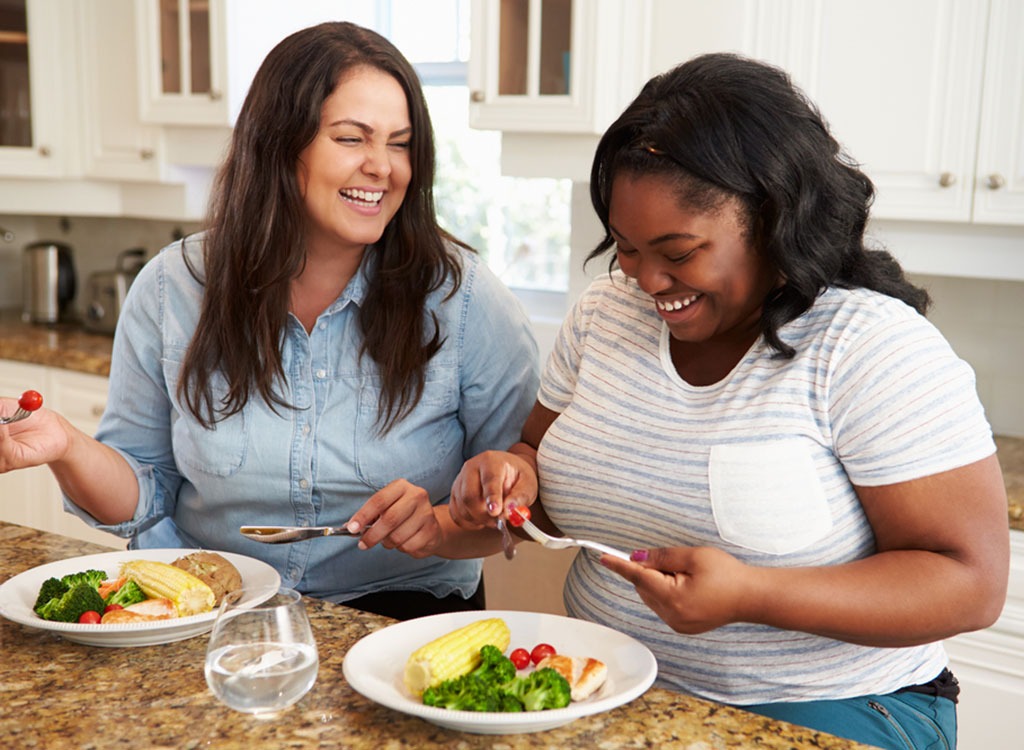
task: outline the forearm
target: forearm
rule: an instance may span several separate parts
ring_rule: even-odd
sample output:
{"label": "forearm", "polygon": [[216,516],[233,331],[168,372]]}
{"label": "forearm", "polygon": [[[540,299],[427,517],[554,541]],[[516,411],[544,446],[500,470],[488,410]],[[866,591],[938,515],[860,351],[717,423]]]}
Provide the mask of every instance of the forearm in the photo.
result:
{"label": "forearm", "polygon": [[62,458],[49,463],[49,467],[56,478],[63,492],[78,506],[104,524],[116,524],[132,519],[138,503],[139,495],[138,481],[131,467],[118,452],[87,435],[69,424],[64,424],[68,435],[68,448]]}
{"label": "forearm", "polygon": [[747,568],[747,595],[743,597],[738,619],[785,629],[808,632],[862,645],[885,647],[909,646],[943,639],[959,633],[986,627],[997,618],[1005,598],[1005,575],[960,561],[943,554],[919,550],[893,550],[840,566],[808,568]]}

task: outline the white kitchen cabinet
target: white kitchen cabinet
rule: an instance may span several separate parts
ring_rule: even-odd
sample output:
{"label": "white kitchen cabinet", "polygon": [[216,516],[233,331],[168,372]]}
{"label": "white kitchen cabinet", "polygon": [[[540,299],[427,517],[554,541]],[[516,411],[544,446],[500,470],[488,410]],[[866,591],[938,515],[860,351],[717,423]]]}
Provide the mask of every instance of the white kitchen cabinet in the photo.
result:
{"label": "white kitchen cabinet", "polygon": [[136,10],[142,120],[146,122],[169,125],[230,127],[235,121],[256,70],[272,47],[291,32],[323,21],[349,20],[364,26],[374,27],[377,12],[373,4],[357,0],[303,0],[297,4],[276,0],[135,0]]}
{"label": "white kitchen cabinet", "polygon": [[648,73],[647,46],[651,9],[649,0],[474,0],[471,9],[471,51],[469,73],[471,127],[509,132],[600,134],[638,92]]}
{"label": "white kitchen cabinet", "polygon": [[160,128],[141,122],[138,86],[138,51],[134,39],[136,29],[134,0],[79,0],[82,8],[81,33],[92,42],[82,50],[78,72],[83,95],[82,120],[83,157],[84,171],[87,176],[101,179],[159,181],[164,156]]}
{"label": "white kitchen cabinet", "polygon": [[1019,40],[1024,30],[1024,6],[1017,0],[866,0],[840,2],[819,0],[779,0],[759,5],[760,21],[752,53],[785,67],[821,109],[836,136],[874,181],[878,194],[873,210],[874,218],[1013,224],[1024,225],[1024,57]]}
{"label": "white kitchen cabinet", "polygon": [[[0,64],[0,74],[4,79],[0,88],[5,94],[5,101],[0,101],[3,124],[0,140],[0,176],[58,177],[78,170],[78,153],[75,129],[68,126],[69,118],[73,121],[78,92],[68,79],[65,66],[76,60],[79,39],[75,32],[75,6],[68,6],[59,0],[16,0],[5,4],[5,14],[0,20],[0,32],[11,49],[27,50],[27,70],[21,61],[6,60]],[[22,32],[20,22],[15,28],[3,29],[2,22],[23,10],[27,31]]]}
{"label": "white kitchen cabinet", "polygon": [[992,626],[982,631],[960,635],[944,642],[950,658],[950,667],[962,685],[958,709],[958,747],[962,750],[1016,750],[1021,746],[1020,725],[1017,712],[1024,701],[1024,532],[1011,531],[1011,566],[1007,601],[999,620]]}
{"label": "white kitchen cabinet", "polygon": [[[0,519],[39,529],[119,548],[125,548],[126,540],[92,528],[76,517],[64,511],[59,486],[47,467],[36,467],[0,474]],[[44,394],[45,406],[61,413],[74,425],[88,434],[94,434],[106,403],[108,378],[33,364],[0,360],[0,393],[6,396],[17,396],[30,387]]]}
{"label": "white kitchen cabinet", "polygon": [[1024,225],[1024,46],[1020,43],[1024,35],[1024,4],[1016,0],[992,0],[991,5],[979,137],[977,165],[975,173],[975,200],[973,218],[980,223]]}

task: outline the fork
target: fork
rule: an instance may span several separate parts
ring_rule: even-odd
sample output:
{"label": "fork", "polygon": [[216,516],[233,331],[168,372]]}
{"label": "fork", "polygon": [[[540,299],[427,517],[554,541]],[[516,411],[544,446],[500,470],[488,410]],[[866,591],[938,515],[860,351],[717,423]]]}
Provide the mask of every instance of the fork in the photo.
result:
{"label": "fork", "polygon": [[33,413],[19,406],[17,410],[12,415],[5,417],[0,417],[0,425],[7,425],[27,418]]}
{"label": "fork", "polygon": [[547,548],[554,549],[563,549],[571,547],[577,547],[589,549],[601,553],[608,554],[623,560],[630,561],[630,555],[618,549],[593,541],[568,537],[555,537],[541,530],[531,521],[524,518],[520,528],[535,541]]}

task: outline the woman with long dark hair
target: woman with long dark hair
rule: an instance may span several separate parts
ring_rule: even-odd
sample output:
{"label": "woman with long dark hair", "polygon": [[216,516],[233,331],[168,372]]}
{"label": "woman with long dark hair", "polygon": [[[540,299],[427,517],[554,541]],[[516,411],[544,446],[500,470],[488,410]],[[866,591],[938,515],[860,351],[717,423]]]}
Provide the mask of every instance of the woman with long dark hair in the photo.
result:
{"label": "woman with long dark hair", "polygon": [[[47,409],[0,431],[0,470],[48,463],[68,496],[67,508],[98,527],[129,538],[131,548],[180,547],[231,551],[263,559],[278,569],[284,583],[306,593],[401,618],[483,606],[480,559],[448,560],[435,556],[445,538],[431,506],[444,502],[464,460],[482,450],[506,446],[518,433],[537,391],[537,350],[521,307],[478,257],[439,227],[433,207],[434,149],[431,123],[417,75],[401,53],[382,36],[349,23],[326,23],[291,34],[270,52],[253,80],[214,186],[207,231],[168,246],[145,266],[131,289],[115,336],[108,407],[94,441]],[[247,540],[238,531],[244,525],[348,525],[356,536],[273,546]]]}

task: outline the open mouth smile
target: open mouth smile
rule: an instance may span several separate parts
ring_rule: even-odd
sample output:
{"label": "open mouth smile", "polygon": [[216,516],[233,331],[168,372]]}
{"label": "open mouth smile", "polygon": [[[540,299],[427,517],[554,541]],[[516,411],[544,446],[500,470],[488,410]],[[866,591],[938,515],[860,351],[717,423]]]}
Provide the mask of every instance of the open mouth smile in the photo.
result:
{"label": "open mouth smile", "polygon": [[385,191],[369,191],[358,189],[343,189],[338,192],[344,201],[365,207],[375,207],[379,204],[383,197]]}
{"label": "open mouth smile", "polygon": [[663,300],[656,300],[656,305],[659,311],[666,312],[672,312],[681,310],[688,307],[700,297],[700,294],[695,294],[690,296],[679,299],[662,301]]}

